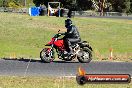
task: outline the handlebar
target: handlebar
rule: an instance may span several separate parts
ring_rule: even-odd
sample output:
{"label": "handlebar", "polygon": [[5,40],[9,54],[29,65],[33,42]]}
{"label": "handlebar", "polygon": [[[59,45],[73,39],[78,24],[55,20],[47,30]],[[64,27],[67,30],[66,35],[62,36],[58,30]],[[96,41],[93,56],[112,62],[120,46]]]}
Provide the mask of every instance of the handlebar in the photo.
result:
{"label": "handlebar", "polygon": [[61,33],[57,33],[59,34],[55,34],[54,38],[57,38],[61,36]]}
{"label": "handlebar", "polygon": [[65,35],[65,33],[60,33],[59,34],[60,30],[58,30],[58,33],[54,35],[54,38],[57,38],[61,36],[61,35]]}

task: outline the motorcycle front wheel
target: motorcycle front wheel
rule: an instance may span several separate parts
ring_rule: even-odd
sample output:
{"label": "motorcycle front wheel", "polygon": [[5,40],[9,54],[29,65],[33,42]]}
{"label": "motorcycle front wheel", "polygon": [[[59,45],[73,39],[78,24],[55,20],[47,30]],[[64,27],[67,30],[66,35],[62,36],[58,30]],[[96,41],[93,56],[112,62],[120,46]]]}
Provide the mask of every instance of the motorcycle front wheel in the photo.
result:
{"label": "motorcycle front wheel", "polygon": [[40,57],[42,62],[49,63],[53,61],[55,59],[50,55],[50,51],[49,53],[48,48],[44,48],[40,53]]}
{"label": "motorcycle front wheel", "polygon": [[79,52],[77,56],[78,61],[82,63],[89,63],[92,59],[92,51],[87,47],[83,47],[85,48],[82,48]]}

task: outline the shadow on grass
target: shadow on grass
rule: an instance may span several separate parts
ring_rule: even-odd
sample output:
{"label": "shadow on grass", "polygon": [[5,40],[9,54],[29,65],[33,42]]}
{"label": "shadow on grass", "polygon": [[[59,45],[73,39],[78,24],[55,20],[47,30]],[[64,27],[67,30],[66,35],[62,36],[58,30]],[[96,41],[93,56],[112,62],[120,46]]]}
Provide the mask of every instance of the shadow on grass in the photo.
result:
{"label": "shadow on grass", "polygon": [[[30,61],[31,62],[44,63],[46,63],[41,61],[41,60],[32,59],[20,58],[21,59],[13,58],[2,58],[3,60],[12,61],[16,61],[29,62]],[[64,61],[60,60],[56,60],[49,63],[80,63],[77,61]]]}

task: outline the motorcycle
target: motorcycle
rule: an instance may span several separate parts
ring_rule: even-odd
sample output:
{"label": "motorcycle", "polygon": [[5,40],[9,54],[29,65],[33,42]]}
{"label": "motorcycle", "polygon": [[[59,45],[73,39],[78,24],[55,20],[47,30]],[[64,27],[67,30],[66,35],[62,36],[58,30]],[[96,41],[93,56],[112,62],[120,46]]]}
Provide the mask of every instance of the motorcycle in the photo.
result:
{"label": "motorcycle", "polygon": [[55,49],[58,55],[58,58],[65,61],[70,61],[76,58],[77,58],[79,62],[84,63],[89,63],[92,59],[92,51],[93,51],[91,46],[89,45],[87,41],[84,41],[78,42],[74,44],[72,44],[73,55],[72,53],[72,55],[70,54],[69,53],[66,46],[65,46],[63,38],[61,39],[60,37],[60,39],[58,38],[62,35],[59,33],[60,29],[58,32],[58,34],[54,34],[56,35],[52,38],[50,42],[49,42],[44,46],[50,46],[50,48],[44,48],[40,53],[40,57],[42,62],[50,63],[50,62],[54,61],[55,57]]}

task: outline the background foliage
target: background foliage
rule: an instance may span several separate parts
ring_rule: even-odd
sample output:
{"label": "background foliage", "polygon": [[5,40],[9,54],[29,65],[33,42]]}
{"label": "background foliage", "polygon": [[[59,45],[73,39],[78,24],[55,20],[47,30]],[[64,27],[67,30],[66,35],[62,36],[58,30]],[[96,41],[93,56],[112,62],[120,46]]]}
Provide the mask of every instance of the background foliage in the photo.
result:
{"label": "background foliage", "polygon": [[[44,4],[46,7],[48,4],[48,2],[57,1],[57,2],[61,2],[61,7],[64,8],[70,9],[73,10],[92,10],[96,9],[94,8],[92,3],[91,0],[5,0],[0,0],[0,6],[13,7],[18,7],[25,6],[25,1],[26,1],[26,6],[31,6],[29,5],[33,3],[37,6],[40,6],[40,4]],[[118,12],[131,13],[132,11],[132,0],[106,0],[105,9],[105,11],[113,11]],[[95,1],[98,6],[98,1],[100,0],[95,0]],[[52,5],[55,6],[57,5]]]}

